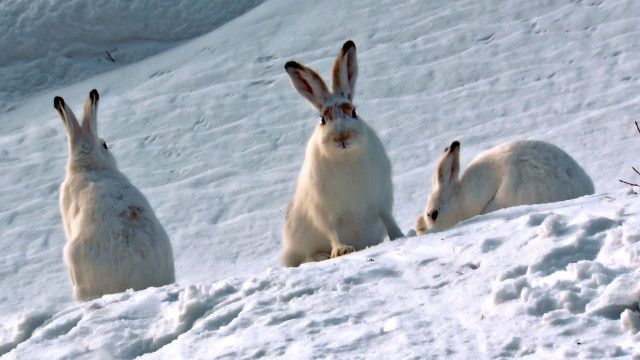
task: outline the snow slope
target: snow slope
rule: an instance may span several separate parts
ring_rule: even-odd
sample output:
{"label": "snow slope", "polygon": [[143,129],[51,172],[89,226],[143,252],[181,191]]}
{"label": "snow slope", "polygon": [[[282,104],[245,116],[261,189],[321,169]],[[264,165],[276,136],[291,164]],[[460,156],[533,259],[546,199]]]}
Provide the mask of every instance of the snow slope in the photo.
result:
{"label": "snow slope", "polygon": [[83,0],[51,0],[37,1],[7,0],[0,3],[0,40],[3,50],[0,54],[0,78],[4,81],[0,91],[0,110],[15,108],[12,103],[34,93],[85,79],[101,72],[115,69],[123,65],[132,63],[177,45],[186,40],[210,31],[262,2],[262,0],[229,0],[165,1],[160,5],[151,0],[95,2]]}
{"label": "snow slope", "polygon": [[[338,260],[306,265],[299,269],[271,269],[254,276],[233,277],[203,285],[174,286],[107,296],[94,302],[68,308],[47,319],[15,353],[17,357],[32,358],[54,349],[69,358],[91,358],[97,355],[130,358],[145,354],[151,358],[248,358],[281,356],[287,358],[355,358],[367,354],[381,358],[478,358],[524,356],[547,358],[579,356],[598,359],[632,354],[639,340],[621,329],[620,315],[626,308],[638,310],[638,299],[629,289],[637,284],[640,247],[636,214],[623,214],[620,208],[638,212],[637,198],[623,195],[612,201],[601,195],[568,203],[510,209],[465,224],[465,229],[458,228],[442,233],[385,244]],[[584,208],[598,209],[586,215]],[[516,232],[523,240],[509,236]]]}
{"label": "snow slope", "polygon": [[[232,20],[204,35],[144,59],[92,77],[66,72],[53,62],[57,80],[6,92],[13,103],[0,113],[0,353],[9,358],[81,358],[146,356],[152,358],[276,357],[497,357],[528,356],[534,358],[639,356],[640,330],[637,197],[616,179],[634,179],[630,166],[637,165],[640,137],[633,128],[639,106],[640,3],[633,1],[506,1],[364,2],[269,0]],[[360,69],[356,99],[359,114],[377,130],[394,165],[395,215],[406,232],[424,206],[434,163],[443,148],[454,139],[461,140],[463,168],[476,153],[504,141],[527,138],[551,141],[572,155],[594,179],[597,195],[561,203],[508,209],[472,219],[446,232],[388,242],[356,254],[291,270],[277,266],[282,219],[303,157],[304,146],[317,117],[291,88],[282,67],[292,57],[327,76],[338,48],[349,37],[357,43]],[[90,88],[101,90],[100,127],[123,171],[146,194],[173,242],[178,284],[158,289],[112,295],[84,304],[74,304],[61,255],[64,238],[57,207],[58,186],[64,174],[67,139],[51,104],[54,95],[61,95],[78,111]],[[199,32],[172,33],[176,23],[157,24],[170,46]],[[139,29],[123,21],[113,43],[131,44]],[[44,12],[43,25],[62,20],[63,12]],[[0,94],[5,92],[13,74],[0,71]],[[192,7],[199,16],[218,14],[220,8]],[[116,25],[96,19],[105,30]],[[30,61],[16,56],[18,67]],[[141,3],[153,14],[152,3]],[[42,65],[33,72],[45,76]],[[68,33],[69,44],[78,42]]]}

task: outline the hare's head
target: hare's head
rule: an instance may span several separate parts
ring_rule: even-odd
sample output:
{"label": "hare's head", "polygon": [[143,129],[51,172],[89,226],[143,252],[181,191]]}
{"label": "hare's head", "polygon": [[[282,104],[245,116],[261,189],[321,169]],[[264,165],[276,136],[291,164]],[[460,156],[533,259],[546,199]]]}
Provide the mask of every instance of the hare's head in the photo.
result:
{"label": "hare's head", "polygon": [[424,219],[429,229],[433,229],[444,228],[452,226],[458,221],[458,210],[455,203],[452,200],[458,186],[459,180],[458,181],[460,164],[459,160],[460,152],[460,141],[454,141],[445,149],[443,154],[438,161],[432,180],[432,191],[429,197],[427,208],[424,214]]}
{"label": "hare's head", "polygon": [[308,100],[321,117],[317,126],[314,136],[322,152],[329,156],[333,154],[357,154],[361,152],[366,141],[366,130],[362,121],[357,115],[353,100],[358,69],[356,54],[356,47],[353,41],[349,40],[343,46],[336,58],[332,73],[332,91],[329,91],[321,77],[313,70],[294,61],[290,61],[285,64],[285,69],[290,77],[292,85],[302,96]]}
{"label": "hare's head", "polygon": [[98,91],[94,89],[90,93],[85,103],[82,124],[81,126],[77,119],[62,97],[56,96],[54,99],[54,107],[57,111],[63,122],[67,133],[69,146],[69,160],[68,164],[71,169],[78,170],[95,170],[116,168],[116,162],[105,141],[98,137],[97,118],[97,112],[99,97]]}

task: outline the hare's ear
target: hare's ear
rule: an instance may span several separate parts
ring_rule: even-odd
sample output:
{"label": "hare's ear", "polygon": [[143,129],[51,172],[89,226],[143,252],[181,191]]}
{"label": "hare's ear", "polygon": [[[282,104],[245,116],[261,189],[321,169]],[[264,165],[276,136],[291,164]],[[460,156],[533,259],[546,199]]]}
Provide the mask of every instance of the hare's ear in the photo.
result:
{"label": "hare's ear", "polygon": [[459,166],[460,141],[454,141],[450,146],[445,149],[445,152],[438,165],[437,174],[437,180],[440,185],[444,185],[452,183],[458,180],[459,170],[460,164]]}
{"label": "hare's ear", "polygon": [[72,111],[67,105],[62,97],[56,96],[54,99],[54,107],[58,113],[65,126],[65,128],[70,139],[70,140],[74,140],[78,138],[80,134],[81,129],[76,117]]}
{"label": "hare's ear", "polygon": [[98,91],[96,89],[92,89],[84,105],[84,112],[82,125],[82,129],[84,133],[88,135],[92,135],[97,137],[98,133],[97,122],[97,113],[99,97]]}
{"label": "hare's ear", "polygon": [[344,43],[344,44],[335,61],[332,73],[332,84],[334,94],[339,94],[352,101],[355,93],[355,86],[358,70],[356,51],[356,47],[354,42],[350,40]]}
{"label": "hare's ear", "polygon": [[285,70],[290,77],[293,87],[305,98],[320,112],[326,100],[330,95],[327,87],[322,79],[316,72],[309,68],[294,61],[290,61],[285,64]]}

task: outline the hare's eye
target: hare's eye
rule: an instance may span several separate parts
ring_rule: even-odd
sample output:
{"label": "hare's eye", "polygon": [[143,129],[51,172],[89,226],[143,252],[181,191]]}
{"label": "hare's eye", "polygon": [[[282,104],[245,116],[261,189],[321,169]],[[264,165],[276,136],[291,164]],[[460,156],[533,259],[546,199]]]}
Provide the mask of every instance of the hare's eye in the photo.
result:
{"label": "hare's eye", "polygon": [[104,149],[108,150],[109,148],[106,142],[103,142],[102,145]]}
{"label": "hare's eye", "polygon": [[325,125],[326,123],[326,121],[324,117],[321,117],[321,125]]}
{"label": "hare's eye", "polygon": [[357,118],[356,109],[353,109],[351,114],[352,118]]}

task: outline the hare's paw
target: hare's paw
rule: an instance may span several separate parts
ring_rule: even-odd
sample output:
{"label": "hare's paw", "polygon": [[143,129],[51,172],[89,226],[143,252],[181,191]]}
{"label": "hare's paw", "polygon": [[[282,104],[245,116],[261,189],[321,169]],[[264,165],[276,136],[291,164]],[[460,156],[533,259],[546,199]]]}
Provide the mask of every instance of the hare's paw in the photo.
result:
{"label": "hare's paw", "polygon": [[333,246],[331,253],[331,258],[333,258],[347,254],[355,251],[354,247],[346,245],[339,245],[334,247]]}
{"label": "hare's paw", "polygon": [[416,218],[415,223],[415,230],[418,235],[422,235],[427,233],[428,231],[427,226],[425,222],[422,214]]}

